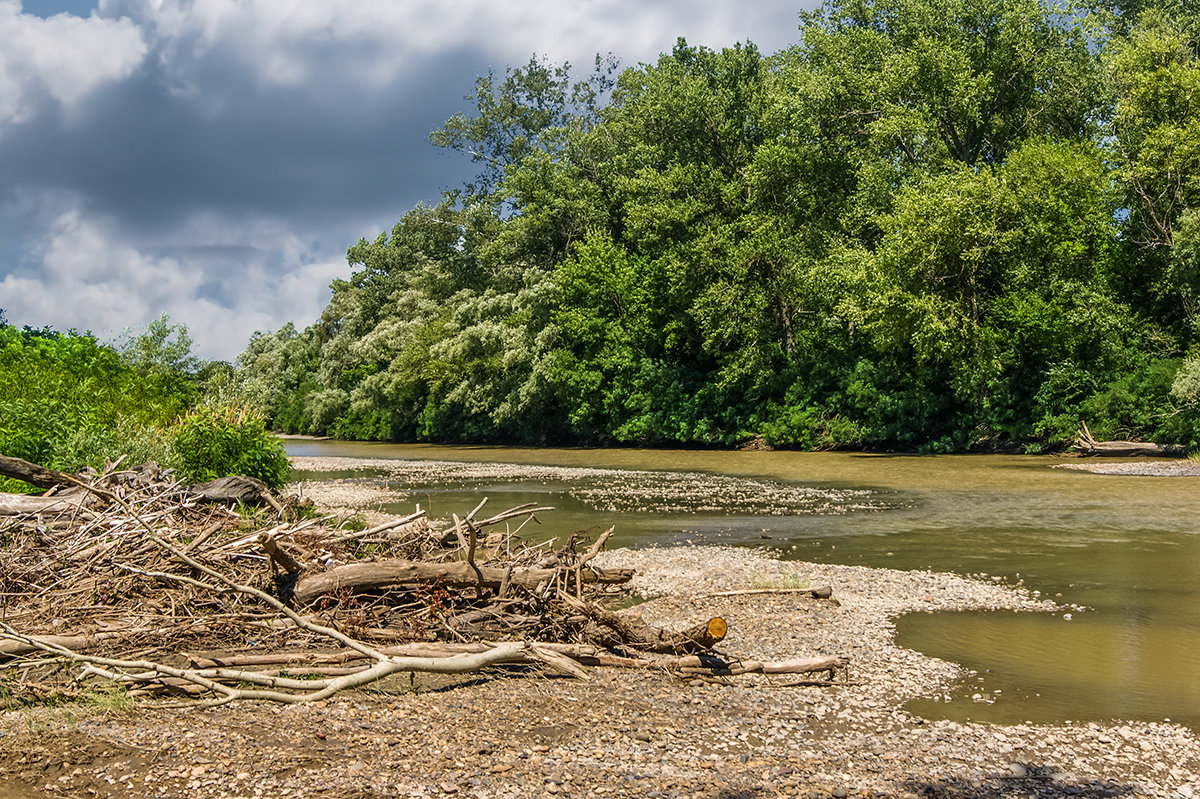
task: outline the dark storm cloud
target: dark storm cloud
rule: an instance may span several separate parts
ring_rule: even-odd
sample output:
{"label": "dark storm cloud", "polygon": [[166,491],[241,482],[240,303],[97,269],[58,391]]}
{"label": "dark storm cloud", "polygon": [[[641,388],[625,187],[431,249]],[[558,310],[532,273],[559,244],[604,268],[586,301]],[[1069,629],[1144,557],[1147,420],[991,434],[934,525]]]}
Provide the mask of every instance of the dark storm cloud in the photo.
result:
{"label": "dark storm cloud", "polygon": [[328,298],[329,280],[346,274],[345,248],[362,237],[373,238],[418,202],[436,202],[442,190],[458,187],[476,171],[465,156],[435,149],[427,135],[462,108],[478,74],[526,62],[532,53],[587,66],[595,52],[615,51],[626,65],[653,60],[682,34],[695,44],[718,47],[749,38],[769,53],[795,39],[796,6],[776,0],[750,5],[718,0],[558,0],[547,2],[347,0],[338,4],[276,0],[28,0],[0,0],[0,155],[0,305],[13,323],[92,329],[102,334],[155,319],[164,311],[191,326],[201,356],[233,358],[254,330],[312,322]]}
{"label": "dark storm cloud", "polygon": [[215,208],[230,214],[269,214],[323,227],[389,210],[394,216],[419,201],[436,201],[439,190],[456,186],[472,174],[464,156],[439,151],[428,143],[428,134],[462,105],[463,86],[470,88],[478,54],[440,54],[427,74],[374,89],[312,85],[260,88],[230,80],[209,90],[220,99],[221,108],[207,113],[195,99],[170,93],[161,74],[146,69],[133,78],[98,91],[81,106],[68,124],[57,114],[43,114],[7,130],[0,152],[0,173],[13,185],[80,192],[92,211],[115,217],[123,227],[143,232],[177,224],[191,214]]}

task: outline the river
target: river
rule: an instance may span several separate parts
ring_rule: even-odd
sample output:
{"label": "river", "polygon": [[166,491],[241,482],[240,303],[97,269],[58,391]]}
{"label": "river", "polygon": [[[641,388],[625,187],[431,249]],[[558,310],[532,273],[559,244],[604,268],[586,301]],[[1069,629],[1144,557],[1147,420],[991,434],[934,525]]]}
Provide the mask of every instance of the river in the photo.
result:
{"label": "river", "polygon": [[[770,547],[787,559],[985,575],[1027,587],[1070,607],[1057,614],[969,613],[914,614],[897,621],[900,645],[960,663],[979,674],[964,681],[958,693],[914,704],[910,709],[928,717],[1003,723],[1109,719],[1172,720],[1200,730],[1200,484],[1200,479],[1109,476],[1052,468],[1055,459],[1028,456],[901,456],[842,453],[745,452],[447,447],[287,440],[288,454],[548,467],[530,477],[511,469],[481,476],[419,468],[398,492],[396,510],[411,509],[414,501],[447,514],[488,495],[497,509],[525,501],[549,502],[560,509],[545,522],[557,532],[617,524],[620,545],[696,542]],[[626,488],[653,483],[655,490],[635,501],[619,501]],[[622,471],[573,477],[559,466]],[[665,495],[678,489],[687,500],[671,503]]]}

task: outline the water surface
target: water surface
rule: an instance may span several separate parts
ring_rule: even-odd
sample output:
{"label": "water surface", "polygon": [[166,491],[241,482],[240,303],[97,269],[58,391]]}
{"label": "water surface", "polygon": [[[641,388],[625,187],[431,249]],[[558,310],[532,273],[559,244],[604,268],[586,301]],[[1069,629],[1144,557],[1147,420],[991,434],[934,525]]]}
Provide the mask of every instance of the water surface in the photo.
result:
{"label": "water surface", "polygon": [[[544,521],[561,532],[617,524],[619,544],[687,542],[771,546],[787,557],[823,562],[993,575],[1086,610],[1070,609],[1056,614],[972,613],[913,614],[898,621],[900,643],[980,672],[945,701],[923,701],[912,708],[928,716],[1001,722],[1169,718],[1200,729],[1200,534],[1200,477],[1158,478],[1098,475],[1050,468],[1055,459],[1023,456],[898,456],[840,453],[741,452],[444,447],[291,440],[286,445],[292,455],[321,455],[695,473],[712,476],[711,483],[689,479],[689,491],[718,498],[691,511],[686,504],[607,504],[588,491],[608,478],[569,480],[544,475],[538,479],[415,480],[403,502],[456,512],[487,494],[496,510],[528,500],[551,504],[561,509]],[[763,512],[768,505],[717,501],[733,492],[729,478],[744,478],[747,485],[857,493],[858,500],[822,508],[790,507],[786,516]],[[617,487],[648,479],[633,475]]]}

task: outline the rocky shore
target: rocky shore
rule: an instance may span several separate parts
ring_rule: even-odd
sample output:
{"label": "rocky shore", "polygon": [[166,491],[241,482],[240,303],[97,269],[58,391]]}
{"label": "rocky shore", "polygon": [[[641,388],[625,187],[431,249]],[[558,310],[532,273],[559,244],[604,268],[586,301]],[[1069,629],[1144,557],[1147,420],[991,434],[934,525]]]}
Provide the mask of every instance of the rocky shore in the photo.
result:
{"label": "rocky shore", "polygon": [[[962,674],[960,667],[895,646],[893,618],[906,612],[983,608],[1038,613],[1064,610],[1019,589],[955,575],[779,561],[763,550],[690,546],[605,552],[602,566],[636,568],[634,592],[650,599],[633,609],[655,624],[684,626],[717,614],[729,621],[730,633],[721,650],[763,660],[838,653],[852,659],[848,679],[831,686],[805,685],[785,676],[739,676],[726,685],[681,681],[665,673],[595,669],[590,682],[523,672],[418,680],[311,705],[281,707],[246,704],[206,710],[180,710],[153,703],[107,712],[79,708],[11,710],[0,715],[0,799],[31,796],[214,797],[690,797],[697,799],[751,799],[759,797],[971,797],[1142,796],[1190,799],[1200,794],[1200,740],[1178,725],[1123,722],[1001,726],[924,720],[903,709],[906,700],[948,693]],[[835,603],[792,592],[712,596],[723,591],[804,584],[833,586]]]}
{"label": "rocky shore", "polygon": [[1056,464],[1054,468],[1091,472],[1095,474],[1109,475],[1160,477],[1191,477],[1200,476],[1200,462],[1190,459],[1165,460],[1136,460],[1116,462],[1089,460],[1076,463]]}

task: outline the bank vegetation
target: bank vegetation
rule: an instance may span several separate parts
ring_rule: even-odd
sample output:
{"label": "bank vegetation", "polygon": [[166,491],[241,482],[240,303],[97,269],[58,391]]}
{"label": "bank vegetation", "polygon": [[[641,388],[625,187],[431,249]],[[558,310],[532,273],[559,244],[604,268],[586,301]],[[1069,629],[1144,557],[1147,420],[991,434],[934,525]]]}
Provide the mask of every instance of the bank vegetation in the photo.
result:
{"label": "bank vegetation", "polygon": [[479,164],[477,180],[405,215],[392,229],[349,248],[349,272],[317,321],[256,335],[238,361],[246,396],[276,429],[355,439],[568,444],[735,445],[751,441],[799,448],[1046,449],[1070,444],[1085,420],[1096,437],[1194,445],[1200,394],[1200,115],[1200,39],[1193,4],[1052,7],[1038,0],[834,0],[801,17],[795,44],[769,55],[747,42],[714,51],[680,41],[656,61],[622,68],[600,57],[590,75],[539,59],[477,79],[469,112],[453,116],[430,140]]}

